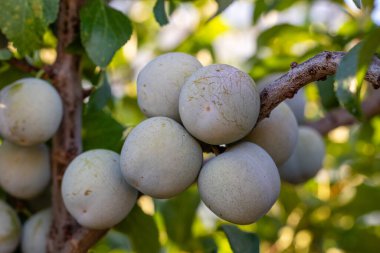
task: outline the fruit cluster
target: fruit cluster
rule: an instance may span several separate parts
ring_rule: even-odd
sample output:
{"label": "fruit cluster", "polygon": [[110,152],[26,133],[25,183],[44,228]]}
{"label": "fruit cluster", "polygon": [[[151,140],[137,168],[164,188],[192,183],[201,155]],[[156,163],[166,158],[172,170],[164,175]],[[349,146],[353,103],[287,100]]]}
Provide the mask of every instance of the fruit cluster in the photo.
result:
{"label": "fruit cluster", "polygon": [[[279,196],[281,179],[293,183],[302,183],[314,176],[321,167],[325,152],[321,136],[311,128],[299,127],[293,112],[286,103],[282,103],[273,110],[269,118],[257,122],[260,109],[259,90],[250,76],[234,67],[222,63],[203,67],[195,57],[181,53],[169,53],[160,56],[148,63],[140,72],[137,79],[138,103],[141,110],[148,118],[133,128],[127,137],[120,154],[107,150],[100,149],[84,152],[71,162],[64,175],[62,182],[62,198],[67,209],[82,226],[94,229],[104,229],[112,227],[126,217],[136,202],[138,191],[155,198],[171,198],[182,192],[196,181],[202,201],[217,215],[223,219],[238,224],[253,223],[268,212]],[[50,178],[49,151],[44,142],[54,135],[62,119],[62,103],[56,91],[45,81],[30,78],[20,80],[4,88],[0,94],[0,133],[4,140],[0,148],[0,186],[12,196],[28,199],[37,195],[46,187]],[[20,224],[16,216],[5,216],[9,207],[0,202],[0,224],[8,224],[2,219],[8,219],[9,227],[5,235],[0,233],[0,241],[4,235],[18,240]],[[24,234],[32,233],[34,224],[42,218],[44,226],[40,233],[42,240],[46,240],[46,234],[51,221],[50,211],[46,210],[32,217],[24,226]],[[206,162],[203,158],[206,146],[223,146],[226,150]],[[28,248],[34,248],[29,242],[25,242]],[[9,240],[9,248],[16,243]]]}
{"label": "fruit cluster", "polygon": [[[53,136],[61,123],[63,112],[63,105],[60,97],[56,90],[48,83],[40,79],[34,78],[26,78],[17,81],[3,88],[0,93],[0,134],[4,140],[0,148],[0,187],[9,194],[17,198],[28,200],[42,193],[49,183],[51,175],[49,150],[45,142]],[[49,208],[34,215],[23,225],[21,242],[24,253],[33,252],[45,252],[46,238],[51,220]],[[21,236],[21,224],[14,210],[4,202],[0,200],[0,252],[13,252],[17,246]]]}
{"label": "fruit cluster", "polygon": [[[202,201],[218,216],[228,221],[239,224],[248,224],[254,222],[268,212],[279,196],[280,188],[280,178],[291,183],[300,183],[312,178],[321,167],[324,155],[324,147],[322,139],[314,130],[304,127],[299,128],[296,118],[287,104],[283,103],[273,110],[269,118],[257,123],[260,107],[260,98],[258,90],[250,76],[235,67],[223,64],[217,64],[203,67],[197,59],[184,53],[168,53],[155,58],[142,69],[137,78],[137,91],[139,108],[148,118],[132,129],[126,139],[120,154],[105,150],[94,150],[86,152],[76,158],[70,165],[63,178],[62,192],[65,205],[71,214],[84,226],[96,229],[112,227],[123,219],[132,208],[136,201],[137,191],[155,198],[171,198],[182,192],[196,181]],[[205,162],[203,160],[204,147],[210,145],[226,147],[226,151]]]}

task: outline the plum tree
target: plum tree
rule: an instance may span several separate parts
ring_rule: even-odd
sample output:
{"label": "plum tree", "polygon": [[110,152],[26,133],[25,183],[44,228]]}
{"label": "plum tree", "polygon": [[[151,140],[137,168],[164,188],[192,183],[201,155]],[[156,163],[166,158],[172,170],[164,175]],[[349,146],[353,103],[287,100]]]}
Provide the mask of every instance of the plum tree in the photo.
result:
{"label": "plum tree", "polygon": [[13,83],[1,90],[0,95],[0,134],[6,139],[19,145],[28,146],[45,142],[53,136],[59,127],[63,113],[62,101],[56,90],[48,83],[42,79],[32,78],[24,78]]}
{"label": "plum tree", "polygon": [[179,110],[181,119],[185,127],[193,136],[202,141],[211,144],[226,144],[234,142],[242,138],[250,132],[257,120],[260,108],[260,100],[258,92],[251,77],[247,74],[234,67],[223,64],[217,64],[204,67],[194,72],[181,89],[179,101]]}
{"label": "plum tree", "polygon": [[121,152],[121,168],[124,176],[128,183],[143,193],[156,198],[170,198],[180,193],[190,186],[194,181],[198,174],[202,163],[202,149],[196,140],[177,122],[167,117],[153,117],[142,122],[133,129],[127,137]]}
{"label": "plum tree", "polygon": [[46,209],[40,211],[36,213],[27,220],[24,224],[22,229],[21,246],[23,253],[46,253],[46,245],[49,232],[52,220],[52,216],[51,209]]}
{"label": "plum tree", "polygon": [[10,142],[6,141],[0,146],[0,184],[3,189],[11,195],[23,199],[29,199],[34,197],[41,193],[45,189],[49,182],[51,177],[50,160],[49,148],[44,144],[40,144],[38,145],[25,147],[16,145]]}
{"label": "plum tree", "polygon": [[315,176],[322,166],[325,155],[325,145],[322,138],[318,132],[311,128],[302,125],[299,129],[299,136],[297,144],[295,150],[289,159],[283,165],[279,167],[280,177],[285,181],[294,184],[298,184],[303,183]]}
{"label": "plum tree", "polygon": [[222,154],[208,161],[202,169],[198,179],[198,187],[202,201],[218,216],[223,219],[238,224],[248,224],[254,222],[268,212],[279,196],[280,188],[280,179],[277,168],[273,160],[264,149],[254,143],[246,142],[242,142],[233,147]]}
{"label": "plum tree", "polygon": [[4,201],[0,200],[0,253],[10,253],[14,252],[18,244],[20,239],[21,229],[21,224],[16,212],[7,204]]}
{"label": "plum tree", "polygon": [[202,67],[201,63],[194,57],[187,54],[177,52],[173,52],[158,56],[150,62],[140,71],[137,79],[138,101],[139,106],[144,114],[149,117],[156,116],[165,116],[180,121],[180,118],[178,108],[178,101],[181,88],[189,76],[198,69]]}
{"label": "plum tree", "polygon": [[255,127],[245,138],[245,140],[253,142],[265,149],[275,162],[278,167],[289,159],[295,149],[298,137],[298,125],[295,116],[288,106],[284,102],[279,105],[271,112],[270,117],[265,119],[258,123]]}
{"label": "plum tree", "polygon": [[72,215],[82,226],[94,229],[104,229],[112,227],[124,219],[136,203],[137,191],[128,184],[124,179],[121,173],[119,155],[112,151],[99,149],[85,152],[80,155],[71,162],[64,175],[62,182],[62,195],[65,206]]}
{"label": "plum tree", "polygon": [[[154,253],[170,251],[213,252],[224,251],[227,238],[234,253],[242,248],[251,253],[260,251],[256,234],[261,238],[261,251],[356,252],[377,253],[379,233],[374,229],[372,216],[378,209],[370,195],[377,196],[378,191],[379,129],[379,109],[380,93],[361,96],[362,79],[380,88],[379,34],[380,28],[369,18],[375,16],[373,1],[280,1],[236,1],[228,0],[188,1],[170,0],[136,1],[34,0],[24,1],[0,0],[0,139],[0,198],[12,206],[23,222],[30,217],[24,228],[39,224],[33,214],[51,204],[52,216],[46,247],[48,253],[76,253],[112,251],[119,246],[127,252]],[[244,227],[244,231],[219,219],[211,228],[199,224],[198,207],[201,199],[221,218],[233,223],[244,224],[255,222],[267,212],[279,196],[281,174],[285,182],[288,163],[292,164],[289,181],[302,182],[321,167],[322,154],[321,141],[298,139],[294,154],[279,172],[278,167],[289,155],[294,147],[296,127],[287,109],[274,124],[269,124],[284,105],[276,106],[285,101],[289,104],[299,122],[311,126],[323,135],[340,126],[345,126],[327,135],[329,156],[323,176],[330,181],[318,180],[303,187],[284,186],[278,202],[268,216],[256,224]],[[38,171],[31,176],[33,162],[39,155],[23,155],[21,160],[11,161],[20,150],[36,149],[49,148],[51,178],[51,187],[46,187],[45,203],[37,203],[42,196],[28,197],[34,191],[20,189],[29,183],[26,178],[45,185],[46,173],[38,179]],[[43,252],[45,248],[33,236],[45,237],[47,229],[25,233],[24,251]],[[261,91],[253,82],[284,70]],[[0,248],[8,247],[13,235],[3,240],[2,235],[8,225],[0,218]],[[315,83],[306,88],[308,99],[308,115],[314,122],[304,122],[305,103],[302,88],[310,83]],[[344,201],[336,201],[347,188],[357,194]],[[348,126],[361,120],[365,121],[357,132]],[[202,153],[210,153],[212,158],[202,164]],[[252,131],[256,144],[243,139]],[[222,229],[228,237],[222,238],[213,232]],[[301,204],[314,199],[315,192],[318,199],[310,205]],[[160,25],[170,24],[162,29],[153,21],[153,15]],[[176,198],[165,200],[153,200],[144,194],[157,198]],[[324,226],[322,222],[332,222],[333,226]],[[359,216],[361,222],[350,222]],[[226,9],[226,14],[213,18]],[[235,11],[242,7],[249,12]],[[198,182],[198,193],[193,183]],[[287,126],[288,132],[280,130]]]}

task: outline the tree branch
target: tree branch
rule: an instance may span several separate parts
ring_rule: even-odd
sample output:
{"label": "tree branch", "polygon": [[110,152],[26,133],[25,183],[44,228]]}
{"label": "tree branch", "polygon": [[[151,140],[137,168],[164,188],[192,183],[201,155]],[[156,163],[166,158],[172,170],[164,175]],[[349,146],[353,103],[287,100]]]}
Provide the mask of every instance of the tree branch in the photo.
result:
{"label": "tree branch", "polygon": [[58,21],[58,26],[57,31],[58,35],[57,58],[55,63],[53,64],[51,78],[62,99],[64,106],[64,111],[63,120],[59,129],[53,139],[52,158],[52,179],[53,183],[52,196],[53,221],[47,246],[48,252],[86,252],[100,237],[104,235],[105,231],[100,231],[88,230],[79,226],[79,225],[67,211],[63,203],[61,192],[62,177],[68,165],[82,150],[81,132],[82,124],[82,100],[83,98],[81,85],[80,62],[80,56],[71,54],[65,51],[68,45],[73,42],[78,35],[79,31],[79,11],[84,1],[82,0],[61,0]]}
{"label": "tree branch", "polygon": [[[315,129],[323,135],[325,135],[332,130],[340,126],[344,126],[353,124],[357,122],[356,118],[349,113],[349,112],[342,108],[337,108],[327,113],[324,117],[319,120],[312,122],[307,123],[307,125]],[[376,90],[373,94],[363,101],[362,106],[362,110],[365,118],[370,119],[376,115],[380,114],[380,90]]]}
{"label": "tree branch", "polygon": [[[344,52],[330,52],[326,51],[319,54],[301,64],[293,63],[291,65],[291,70],[265,87],[260,94],[261,98],[261,108],[258,121],[259,121],[269,116],[270,112],[281,102],[288,98],[292,98],[298,90],[307,84],[319,80],[324,79],[326,76],[334,74],[337,70],[339,63],[345,54]],[[374,56],[372,63],[368,69],[365,79],[372,84],[375,89],[380,88],[380,60]]]}

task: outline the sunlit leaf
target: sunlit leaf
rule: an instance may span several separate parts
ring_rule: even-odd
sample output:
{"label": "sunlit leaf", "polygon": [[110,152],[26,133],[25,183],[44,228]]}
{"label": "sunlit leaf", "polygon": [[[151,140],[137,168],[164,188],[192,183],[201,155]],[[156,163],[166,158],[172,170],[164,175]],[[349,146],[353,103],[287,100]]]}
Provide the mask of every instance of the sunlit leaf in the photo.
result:
{"label": "sunlit leaf", "polygon": [[132,33],[132,27],[129,19],[121,12],[107,6],[103,0],[94,0],[86,2],[88,3],[81,9],[80,16],[81,20],[80,29],[81,41],[87,53],[93,62],[99,66],[106,67],[111,60],[116,51],[128,41]]}
{"label": "sunlit leaf", "polygon": [[258,253],[260,252],[259,243],[259,239],[257,235],[252,233],[246,232],[241,230],[237,227],[232,225],[222,225],[221,228],[223,230],[227,237],[230,244],[231,248],[234,253]]}
{"label": "sunlit leaf", "polygon": [[365,76],[368,67],[376,50],[379,45],[378,41],[380,41],[380,28],[376,28],[362,41],[355,46],[344,56],[339,65],[336,75],[336,81],[334,85],[339,103],[355,116],[359,118],[361,117],[361,109],[359,97],[360,97],[361,86]]}
{"label": "sunlit leaf", "polygon": [[59,0],[0,0],[0,27],[3,34],[11,41],[21,54],[29,53],[39,48],[42,44],[43,40],[43,36],[46,31],[49,24],[56,20]]}

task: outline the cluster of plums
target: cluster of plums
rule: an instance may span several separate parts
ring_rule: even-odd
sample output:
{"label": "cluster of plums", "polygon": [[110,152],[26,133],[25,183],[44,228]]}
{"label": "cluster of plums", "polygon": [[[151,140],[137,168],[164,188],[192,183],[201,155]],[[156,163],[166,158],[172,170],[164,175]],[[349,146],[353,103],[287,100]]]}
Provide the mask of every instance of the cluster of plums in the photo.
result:
{"label": "cluster of plums", "polygon": [[[0,149],[0,187],[10,195],[20,199],[30,200],[42,193],[49,183],[51,175],[49,149],[45,142],[53,136],[61,123],[63,112],[62,100],[56,90],[48,82],[35,78],[25,78],[17,81],[3,88],[0,93],[0,134],[3,140]],[[51,221],[50,209],[43,210],[30,217],[22,226],[16,212],[4,202],[0,200],[0,253],[14,252],[21,239],[21,248],[24,253],[33,252],[45,252],[46,239]]]}
{"label": "cluster of plums", "polygon": [[[302,183],[314,176],[321,167],[325,153],[323,140],[319,134],[311,128],[299,127],[293,112],[286,103],[282,103],[272,111],[271,116],[257,123],[260,107],[259,90],[250,76],[234,67],[222,63],[203,67],[197,59],[184,53],[168,53],[155,58],[142,69],[137,78],[138,102],[140,109],[148,118],[131,130],[126,139],[120,154],[102,149],[86,151],[72,161],[64,174],[62,182],[62,195],[65,206],[80,225],[93,229],[106,229],[114,226],[126,217],[135,204],[139,192],[155,198],[166,199],[178,195],[196,181],[203,202],[217,215],[223,219],[238,224],[253,223],[268,212],[279,196],[281,179],[291,183]],[[43,143],[56,132],[62,117],[62,103],[56,91],[47,83],[38,79],[22,79],[4,88],[0,94],[0,133],[4,140],[0,148],[0,185],[8,193],[19,198],[30,198],[40,193],[50,180],[49,151]],[[0,228],[0,253],[12,251],[2,250],[3,238],[17,238],[16,245],[19,237],[20,223],[5,203],[0,203],[0,224],[8,224]],[[40,219],[44,219],[44,227],[39,234],[45,241],[51,217],[50,210],[45,210],[27,224],[31,224],[23,233],[36,235],[31,227]],[[206,161],[202,158],[205,152],[202,148],[210,145],[224,147],[226,151]]]}
{"label": "cluster of plums", "polygon": [[[112,227],[126,217],[136,201],[138,191],[154,198],[165,199],[173,197],[184,191],[196,181],[202,201],[218,216],[228,221],[239,224],[248,224],[254,222],[268,212],[279,196],[280,188],[280,178],[291,183],[302,183],[314,176],[321,167],[324,156],[324,144],[319,134],[310,128],[298,126],[295,116],[286,103],[282,103],[272,111],[270,117],[256,124],[260,109],[260,98],[258,89],[251,77],[242,71],[229,65],[217,64],[203,67],[195,57],[182,53],[168,53],[155,58],[142,69],[137,78],[138,103],[141,110],[148,118],[131,130],[126,139],[120,154],[105,150],[94,150],[83,153],[72,162],[64,175],[62,189],[64,203],[69,211],[81,225],[95,229],[100,229]],[[226,147],[226,151],[205,162],[202,148],[208,145],[221,146]]]}

